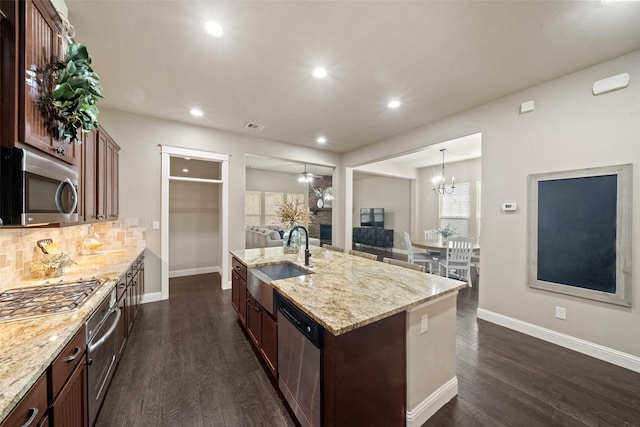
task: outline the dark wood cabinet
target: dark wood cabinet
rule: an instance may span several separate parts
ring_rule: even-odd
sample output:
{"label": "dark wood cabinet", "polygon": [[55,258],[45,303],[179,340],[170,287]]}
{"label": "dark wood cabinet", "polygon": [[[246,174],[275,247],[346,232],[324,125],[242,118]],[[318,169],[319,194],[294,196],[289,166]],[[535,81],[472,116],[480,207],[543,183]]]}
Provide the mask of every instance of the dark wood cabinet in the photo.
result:
{"label": "dark wood cabinet", "polygon": [[81,207],[79,215],[85,221],[89,222],[106,220],[111,221],[117,219],[119,215],[119,147],[100,125],[98,129],[84,134],[82,147],[81,186],[80,192],[81,196]]}
{"label": "dark wood cabinet", "polygon": [[86,344],[86,333],[84,324],[49,367],[49,394],[52,402],[51,409],[51,423],[55,426],[84,427],[88,424],[87,400],[86,358],[85,354]]}
{"label": "dark wood cabinet", "polygon": [[277,323],[275,319],[271,317],[269,313],[262,309],[261,314],[261,341],[260,352],[264,359],[273,377],[277,378]]}
{"label": "dark wood cabinet", "polygon": [[117,351],[116,357],[119,361],[125,349],[127,340],[128,324],[127,316],[126,299],[127,288],[126,285],[126,275],[123,275],[119,280],[116,286],[117,291],[116,295],[118,308],[121,312],[121,316],[115,331],[116,352]]}
{"label": "dark wood cabinet", "polygon": [[246,327],[248,314],[247,311],[247,288],[246,284],[247,276],[247,268],[235,258],[232,258],[232,298],[231,302],[238,315],[239,320],[243,327]]}
{"label": "dark wood cabinet", "polygon": [[325,330],[323,337],[324,345],[322,355],[322,423],[323,427],[362,425],[404,426],[406,422],[406,312],[402,312],[336,337]]}
{"label": "dark wood cabinet", "polygon": [[86,356],[83,355],[80,360],[75,369],[53,403],[51,410],[52,422],[54,426],[75,427],[86,427],[88,424],[87,399]]}
{"label": "dark wood cabinet", "polygon": [[232,281],[231,302],[238,315],[239,322],[245,330],[252,344],[256,351],[262,358],[268,371],[275,379],[277,376],[277,322],[258,302],[247,290],[247,267],[234,257],[232,260]]}
{"label": "dark wood cabinet", "polygon": [[374,247],[389,248],[393,248],[393,240],[394,230],[374,227],[354,227],[352,231],[352,243],[357,244]]}
{"label": "dark wood cabinet", "polygon": [[137,317],[142,300],[144,289],[144,255],[140,255],[132,264],[126,273],[126,284],[125,314],[127,326],[127,335],[129,335]]}
{"label": "dark wood cabinet", "polygon": [[47,395],[47,375],[43,374],[36,382],[3,422],[0,425],[0,427],[15,427],[27,425],[38,425],[47,415],[48,402]]}
{"label": "dark wood cabinet", "polygon": [[2,144],[20,147],[29,146],[61,160],[74,165],[79,162],[80,152],[78,145],[56,140],[53,136],[51,130],[45,121],[38,104],[41,93],[41,71],[53,60],[62,59],[66,51],[67,39],[62,30],[62,22],[50,0],[27,0],[14,2],[2,1],[2,11],[5,16],[2,20],[2,82],[1,86],[2,122]]}

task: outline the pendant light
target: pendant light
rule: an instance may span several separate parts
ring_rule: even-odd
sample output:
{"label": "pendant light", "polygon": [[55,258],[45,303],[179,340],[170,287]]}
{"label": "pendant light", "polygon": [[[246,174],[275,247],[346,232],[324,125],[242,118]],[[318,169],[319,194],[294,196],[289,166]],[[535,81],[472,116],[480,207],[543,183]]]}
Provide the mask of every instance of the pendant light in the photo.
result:
{"label": "pendant light", "polygon": [[455,179],[456,178],[452,177],[451,184],[449,188],[445,185],[445,172],[444,153],[447,149],[439,149],[442,153],[442,168],[440,174],[435,176],[432,180],[434,186],[433,189],[434,193],[439,195],[444,194],[450,194],[454,192],[455,186]]}

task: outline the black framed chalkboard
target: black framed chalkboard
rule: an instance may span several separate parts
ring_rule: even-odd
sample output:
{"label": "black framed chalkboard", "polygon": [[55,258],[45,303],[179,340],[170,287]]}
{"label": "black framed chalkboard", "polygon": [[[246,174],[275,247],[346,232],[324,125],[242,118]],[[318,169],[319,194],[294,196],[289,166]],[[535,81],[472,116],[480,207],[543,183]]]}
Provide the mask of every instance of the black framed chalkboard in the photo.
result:
{"label": "black framed chalkboard", "polygon": [[610,167],[534,175],[529,176],[529,247],[529,286],[623,305],[630,305],[631,281],[631,164]]}

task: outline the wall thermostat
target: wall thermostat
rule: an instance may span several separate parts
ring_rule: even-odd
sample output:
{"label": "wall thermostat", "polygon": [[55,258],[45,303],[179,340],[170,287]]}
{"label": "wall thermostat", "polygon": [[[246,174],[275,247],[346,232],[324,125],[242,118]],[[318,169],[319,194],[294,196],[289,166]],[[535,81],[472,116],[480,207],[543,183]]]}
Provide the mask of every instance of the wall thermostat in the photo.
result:
{"label": "wall thermostat", "polygon": [[515,203],[503,203],[502,206],[502,210],[505,212],[513,212],[517,210],[517,204]]}

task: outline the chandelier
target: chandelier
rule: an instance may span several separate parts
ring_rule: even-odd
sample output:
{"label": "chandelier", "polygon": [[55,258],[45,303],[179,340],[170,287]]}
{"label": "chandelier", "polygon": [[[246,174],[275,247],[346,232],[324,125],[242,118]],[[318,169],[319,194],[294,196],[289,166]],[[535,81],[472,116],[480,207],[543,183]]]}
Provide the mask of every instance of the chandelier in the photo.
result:
{"label": "chandelier", "polygon": [[299,178],[298,177],[298,182],[303,183],[312,183],[314,178],[312,173],[311,172],[307,172],[306,165],[305,163],[305,167],[304,172],[301,172]]}
{"label": "chandelier", "polygon": [[442,153],[442,168],[440,174],[433,177],[432,181],[434,186],[433,189],[434,193],[439,195],[442,194],[450,194],[454,192],[455,186],[455,178],[452,176],[450,188],[445,185],[445,176],[444,157],[444,153],[447,149],[439,149]]}

